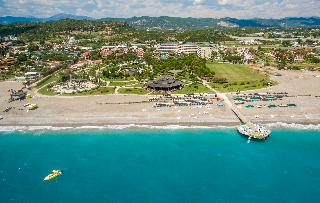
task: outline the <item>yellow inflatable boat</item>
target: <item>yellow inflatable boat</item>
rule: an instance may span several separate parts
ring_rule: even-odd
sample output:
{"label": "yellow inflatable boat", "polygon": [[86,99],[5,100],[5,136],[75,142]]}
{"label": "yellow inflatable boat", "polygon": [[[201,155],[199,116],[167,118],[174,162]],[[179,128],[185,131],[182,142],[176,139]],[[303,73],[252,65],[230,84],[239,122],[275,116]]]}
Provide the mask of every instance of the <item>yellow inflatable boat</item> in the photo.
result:
{"label": "yellow inflatable boat", "polygon": [[44,181],[49,181],[61,175],[62,174],[62,170],[53,170],[51,174],[47,175],[44,179]]}

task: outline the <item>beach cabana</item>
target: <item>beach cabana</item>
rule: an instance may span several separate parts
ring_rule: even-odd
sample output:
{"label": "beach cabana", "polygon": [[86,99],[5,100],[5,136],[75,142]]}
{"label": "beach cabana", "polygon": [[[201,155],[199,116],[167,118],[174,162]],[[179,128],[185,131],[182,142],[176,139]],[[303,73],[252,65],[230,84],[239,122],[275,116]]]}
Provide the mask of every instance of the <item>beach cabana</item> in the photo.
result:
{"label": "beach cabana", "polygon": [[174,90],[179,89],[183,86],[181,82],[175,79],[174,77],[170,76],[161,76],[151,81],[147,82],[146,87],[150,89],[153,89],[157,91],[170,91]]}
{"label": "beach cabana", "polygon": [[223,103],[217,103],[216,106],[221,107],[225,106],[224,105]]}
{"label": "beach cabana", "polygon": [[270,104],[269,106],[268,104],[268,108],[276,108],[278,106],[274,104]]}
{"label": "beach cabana", "polygon": [[235,97],[234,100],[239,101],[245,101],[245,99],[241,97]]}

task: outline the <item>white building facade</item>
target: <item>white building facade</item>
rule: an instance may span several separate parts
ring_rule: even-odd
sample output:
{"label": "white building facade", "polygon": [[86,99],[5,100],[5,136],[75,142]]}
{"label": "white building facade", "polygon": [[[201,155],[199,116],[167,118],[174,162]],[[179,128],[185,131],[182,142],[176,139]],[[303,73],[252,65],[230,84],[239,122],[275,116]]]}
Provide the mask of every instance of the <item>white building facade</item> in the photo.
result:
{"label": "white building facade", "polygon": [[179,48],[179,53],[188,54],[196,54],[198,52],[198,48],[199,48],[197,44],[191,43],[184,43],[186,44],[181,44]]}
{"label": "white building facade", "polygon": [[179,51],[179,43],[163,43],[165,44],[161,44],[156,47],[157,52],[164,53],[164,52],[171,53],[178,53]]}

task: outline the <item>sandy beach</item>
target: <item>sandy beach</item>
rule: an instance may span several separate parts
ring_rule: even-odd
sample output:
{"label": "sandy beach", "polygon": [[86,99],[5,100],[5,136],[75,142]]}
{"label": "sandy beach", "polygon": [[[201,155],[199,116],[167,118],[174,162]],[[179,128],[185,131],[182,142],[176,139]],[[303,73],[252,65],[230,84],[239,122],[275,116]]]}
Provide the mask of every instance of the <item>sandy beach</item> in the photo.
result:
{"label": "sandy beach", "polygon": [[[198,126],[234,126],[240,123],[228,107],[218,107],[214,104],[208,108],[203,106],[160,108],[154,108],[152,103],[120,104],[107,104],[110,103],[117,103],[140,102],[148,101],[152,96],[142,95],[113,95],[70,97],[56,96],[52,97],[42,96],[32,91],[33,98],[20,101],[8,102],[10,95],[8,89],[20,89],[23,85],[14,81],[5,81],[0,83],[0,113],[4,118],[0,123],[1,126],[90,126],[113,125],[127,124],[146,125],[185,125],[189,126],[193,125]],[[291,71],[280,72],[282,76],[272,76],[272,79],[277,81],[278,85],[268,88],[248,92],[288,92],[290,96],[281,101],[269,102],[259,102],[255,104],[266,104],[273,103],[277,105],[290,102],[298,104],[296,108],[277,108],[271,109],[267,108],[257,109],[259,108],[246,109],[243,105],[238,107],[239,111],[248,119],[260,123],[275,123],[280,122],[284,123],[309,124],[320,124],[320,83],[319,72]],[[28,111],[22,106],[27,103],[35,103],[40,107],[33,111]],[[14,107],[8,112],[2,112],[7,107]],[[226,95],[231,99],[234,94],[230,93]]]}

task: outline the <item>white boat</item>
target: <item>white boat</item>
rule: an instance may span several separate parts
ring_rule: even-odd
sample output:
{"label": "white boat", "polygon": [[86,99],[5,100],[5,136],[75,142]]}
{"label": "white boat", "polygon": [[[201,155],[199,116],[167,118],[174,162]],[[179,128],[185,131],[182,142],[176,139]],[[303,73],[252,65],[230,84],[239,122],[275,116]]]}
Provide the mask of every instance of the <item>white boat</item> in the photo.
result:
{"label": "white boat", "polygon": [[243,135],[253,138],[261,140],[266,139],[271,134],[271,130],[268,129],[263,126],[259,125],[260,124],[246,123],[248,124],[243,124],[238,127],[238,131]]}
{"label": "white boat", "polygon": [[2,116],[0,116],[0,120],[4,119],[4,117]]}

